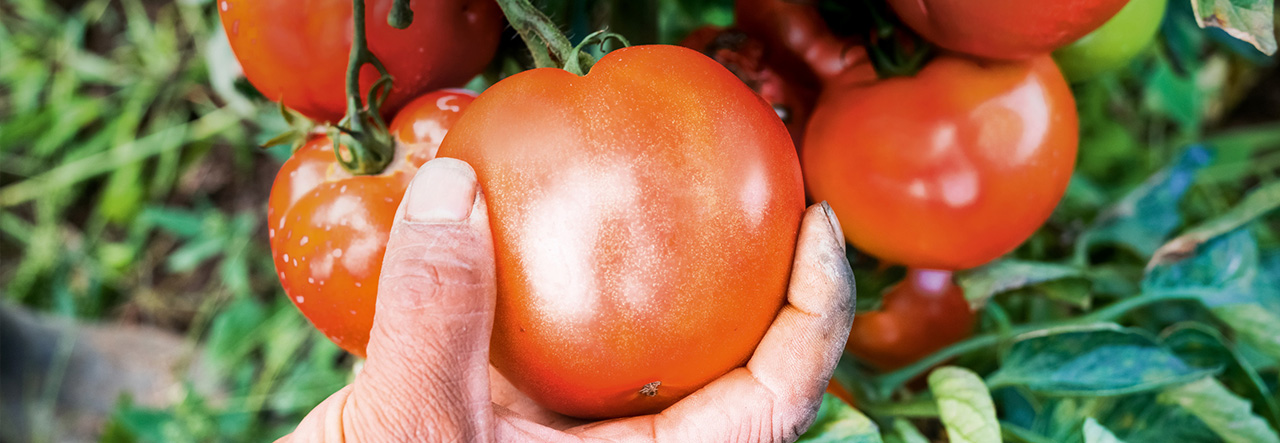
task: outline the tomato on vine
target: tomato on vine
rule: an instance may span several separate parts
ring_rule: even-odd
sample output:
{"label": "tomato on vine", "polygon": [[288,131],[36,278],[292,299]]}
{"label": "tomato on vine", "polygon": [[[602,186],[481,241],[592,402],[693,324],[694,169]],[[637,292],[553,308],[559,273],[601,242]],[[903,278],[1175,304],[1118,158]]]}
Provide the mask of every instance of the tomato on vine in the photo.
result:
{"label": "tomato on vine", "polygon": [[605,418],[658,412],[747,361],[784,302],[804,200],[801,172],[789,134],[773,109],[724,67],[696,51],[676,46],[633,46],[608,53],[583,76],[552,68],[532,69],[504,79],[483,92],[449,134],[439,155],[464,160],[474,167],[489,207],[496,251],[498,294],[490,353],[492,363],[512,384],[547,409],[579,418]]}
{"label": "tomato on vine", "polygon": [[840,219],[847,239],[861,250],[890,263],[930,269],[955,270],[978,266],[1009,252],[1031,235],[1049,216],[1065,192],[1074,167],[1078,138],[1077,114],[1070,89],[1048,54],[1025,61],[985,62],[945,54],[929,62],[915,76],[891,78],[875,82],[854,81],[831,85],[824,92],[808,126],[802,162],[810,196],[827,201]]}
{"label": "tomato on vine", "polygon": [[1124,8],[1101,27],[1071,44],[1054,52],[1054,58],[1066,77],[1073,82],[1085,81],[1095,77],[1102,73],[1120,68],[1150,45],[1157,35],[1168,4],[1168,0],[1131,0]]}
{"label": "tomato on vine", "polygon": [[[338,122],[347,110],[344,88],[352,39],[352,3],[347,0],[322,0],[302,2],[283,0],[217,0],[218,10],[231,46],[249,81],[267,98],[285,105],[319,122]],[[495,53],[503,26],[502,14],[493,0],[414,0],[410,2],[417,18],[406,30],[395,29],[386,21],[394,0],[370,0],[365,21],[370,50],[380,59],[394,79],[393,87],[381,110],[388,116],[418,95],[437,89],[462,85],[484,69]],[[380,76],[375,68],[366,65],[360,75],[361,91],[367,91]]]}
{"label": "tomato on vine", "polygon": [[434,157],[446,133],[476,96],[466,90],[442,90],[423,95],[407,105],[389,126],[397,143],[394,159],[382,173],[371,175],[351,175],[338,162],[328,136],[313,136],[283,164],[274,182],[268,204],[268,233],[277,272],[286,294],[316,328],[345,350],[363,358],[372,322],[382,260],[395,212],[409,182],[417,168]]}
{"label": "tomato on vine", "polygon": [[973,331],[975,317],[961,289],[951,282],[951,272],[916,269],[910,269],[905,279],[884,294],[881,310],[856,314],[846,350],[861,360],[880,370],[889,371],[908,365],[943,348],[969,337]]}
{"label": "tomato on vine", "polygon": [[1069,44],[1099,27],[1118,12],[1130,0],[988,0],[984,1],[964,0],[889,0],[888,2],[901,19],[914,30],[938,46],[963,53],[994,59],[1026,59],[1049,53]]}

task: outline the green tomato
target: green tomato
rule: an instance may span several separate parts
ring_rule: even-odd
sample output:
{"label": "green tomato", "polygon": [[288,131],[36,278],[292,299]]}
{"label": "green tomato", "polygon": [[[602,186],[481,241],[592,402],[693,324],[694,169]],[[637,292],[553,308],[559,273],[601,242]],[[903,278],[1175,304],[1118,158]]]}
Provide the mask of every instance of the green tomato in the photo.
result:
{"label": "green tomato", "polygon": [[1168,0],[1131,0],[1125,7],[1101,27],[1070,45],[1055,51],[1053,55],[1066,78],[1073,83],[1086,81],[1106,72],[1120,68],[1149,45],[1157,34],[1166,9]]}

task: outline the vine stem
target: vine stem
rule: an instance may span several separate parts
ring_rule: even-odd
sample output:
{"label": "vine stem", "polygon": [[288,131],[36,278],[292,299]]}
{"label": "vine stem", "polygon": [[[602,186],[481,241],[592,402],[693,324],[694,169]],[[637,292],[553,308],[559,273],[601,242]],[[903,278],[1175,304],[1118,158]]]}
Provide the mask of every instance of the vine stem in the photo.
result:
{"label": "vine stem", "polygon": [[[390,93],[392,82],[389,72],[368,47],[366,28],[364,0],[352,0],[353,10],[353,37],[346,78],[347,115],[339,125],[332,127],[330,134],[338,161],[344,168],[356,175],[367,175],[381,173],[391,161],[394,154],[394,143],[380,114],[381,104]],[[360,87],[360,73],[365,64],[371,65],[381,74],[381,78],[370,87],[367,103],[363,101]],[[388,20],[397,15],[394,9]],[[412,21],[411,11],[406,20]],[[407,18],[400,15],[399,20]]]}
{"label": "vine stem", "polygon": [[989,333],[976,336],[943,349],[904,368],[877,377],[876,381],[882,398],[887,398],[897,389],[907,382],[952,358],[1004,342],[1008,339],[1026,333],[1053,327],[1085,324],[1112,321],[1122,317],[1132,311],[1153,304],[1171,301],[1200,301],[1204,294],[1188,291],[1178,292],[1158,292],[1140,295],[1117,302],[1095,312],[1069,320],[1044,324],[1026,325],[1014,327],[1005,332]]}
{"label": "vine stem", "polygon": [[[551,19],[531,4],[529,0],[497,0],[498,5],[502,9],[510,24],[519,34],[526,44],[532,55],[536,68],[551,67],[560,68],[580,76],[585,74],[595,62],[594,58],[582,52],[579,47],[575,47]],[[598,33],[582,41],[584,43],[593,38],[603,39],[616,36],[616,34]]]}

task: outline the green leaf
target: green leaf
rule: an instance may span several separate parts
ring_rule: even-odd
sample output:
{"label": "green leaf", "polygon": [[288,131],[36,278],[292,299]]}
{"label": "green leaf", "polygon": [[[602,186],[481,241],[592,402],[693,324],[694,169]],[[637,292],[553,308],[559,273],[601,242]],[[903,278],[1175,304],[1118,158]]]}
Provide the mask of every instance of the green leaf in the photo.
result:
{"label": "green leaf", "polygon": [[1263,420],[1253,413],[1249,402],[1237,396],[1212,377],[1207,377],[1198,381],[1169,390],[1159,395],[1159,402],[1179,405],[1201,420],[1228,443],[1280,443],[1280,436]]}
{"label": "green leaf", "polygon": [[957,278],[959,285],[972,306],[981,307],[988,299],[1000,293],[1049,281],[1078,276],[1082,274],[1081,269],[1071,266],[1051,263],[1024,261],[1012,259],[1003,259],[978,268],[960,273]]}
{"label": "green leaf", "polygon": [[1118,438],[1109,430],[1100,424],[1094,418],[1090,417],[1085,422],[1083,430],[1085,443],[1124,443],[1124,441]]}
{"label": "green leaf", "polygon": [[1152,257],[1149,266],[1154,266],[1184,259],[1194,253],[1199,246],[1212,239],[1230,232],[1259,217],[1280,207],[1280,181],[1274,181],[1256,189],[1230,210],[1191,229],[1159,248]]}
{"label": "green leaf", "polygon": [[1213,368],[1224,364],[1223,378],[1235,381],[1236,390],[1247,389],[1247,397],[1258,406],[1273,427],[1280,428],[1280,406],[1255,368],[1214,328],[1198,323],[1183,323],[1175,326],[1164,332],[1162,342],[1184,361],[1193,366],[1204,368]]}
{"label": "green leaf", "polygon": [[1193,256],[1176,262],[1159,264],[1148,269],[1142,283],[1142,291],[1146,293],[1167,292],[1180,292],[1199,296],[1203,303],[1211,308],[1238,303],[1252,303],[1258,300],[1253,296],[1254,282],[1257,275],[1259,258],[1256,242],[1247,230],[1239,230],[1227,235],[1221,236],[1197,248]]}
{"label": "green leaf", "polygon": [[1076,262],[1082,264],[1086,263],[1088,247],[1102,243],[1113,243],[1127,246],[1143,257],[1148,257],[1162,244],[1167,236],[1183,222],[1178,209],[1179,202],[1192,183],[1196,172],[1211,162],[1211,152],[1202,147],[1196,146],[1185,151],[1176,163],[1151,177],[1116,204],[1100,215],[1077,243]]}
{"label": "green leaf", "polygon": [[909,421],[905,419],[895,419],[892,423],[892,427],[890,431],[884,435],[885,443],[929,443],[929,440]]}
{"label": "green leaf", "polygon": [[1222,29],[1231,36],[1251,44],[1266,55],[1274,55],[1277,49],[1274,25],[1274,0],[1193,0],[1197,24],[1201,27],[1216,27]]}
{"label": "green leaf", "polygon": [[861,443],[877,443],[881,442],[879,431],[875,423],[839,398],[825,393],[813,425],[799,438],[798,443],[850,442]]}
{"label": "green leaf", "polygon": [[991,387],[1025,386],[1033,391],[1047,395],[1108,396],[1150,391],[1195,380],[1211,374],[1216,371],[1191,367],[1164,348],[1148,335],[1113,324],[1102,324],[1074,327],[1066,327],[1026,334],[1012,346],[1003,366],[988,378]]}
{"label": "green leaf", "polygon": [[984,443],[1001,441],[1000,425],[996,418],[995,408],[990,393],[980,377],[968,369],[950,366],[933,370],[928,377],[928,383],[938,405],[941,419],[946,428],[949,439],[954,443]]}

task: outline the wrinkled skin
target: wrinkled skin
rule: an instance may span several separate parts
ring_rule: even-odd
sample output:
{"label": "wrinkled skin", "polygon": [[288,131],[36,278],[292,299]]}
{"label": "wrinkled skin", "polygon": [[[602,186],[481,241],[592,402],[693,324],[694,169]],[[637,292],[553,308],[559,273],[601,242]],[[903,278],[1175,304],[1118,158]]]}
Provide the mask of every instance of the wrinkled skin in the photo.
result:
{"label": "wrinkled skin", "polygon": [[331,140],[325,136],[313,136],[283,164],[273,185],[268,204],[269,237],[278,276],[288,297],[316,327],[337,344],[353,354],[363,357],[372,322],[382,259],[395,212],[409,182],[417,168],[435,156],[444,135],[474,98],[475,94],[464,90],[443,90],[424,95],[408,105],[389,127],[397,142],[396,158],[386,170],[376,175],[352,176],[336,161]]}
{"label": "wrinkled skin", "polygon": [[[352,3],[346,0],[315,0],[303,2],[284,0],[216,0],[225,32],[248,80],[268,99],[278,101],[318,122],[338,122],[346,113],[345,82],[352,36]],[[384,115],[391,115],[414,98],[429,91],[462,85],[483,70],[495,54],[504,22],[501,12],[493,0],[413,0],[414,21],[408,29],[398,31],[386,22],[393,0],[367,0],[366,29],[369,46],[393,77],[393,90],[382,108]],[[361,70],[361,90],[363,95],[379,77],[374,67],[366,65]]]}
{"label": "wrinkled skin", "polygon": [[1131,0],[1122,10],[1101,27],[1069,45],[1056,51],[1053,57],[1068,80],[1074,83],[1090,80],[1103,73],[1121,68],[1150,45],[1158,33],[1168,4],[1168,0]]}
{"label": "wrinkled skin", "polygon": [[497,254],[498,299],[491,352],[492,363],[514,384],[546,409],[585,419],[656,413],[747,361],[783,302],[804,196],[798,161],[788,133],[772,108],[721,65],[694,50],[673,46],[635,46],[608,53],[582,78],[558,69],[536,69],[511,76],[488,89],[451,131],[439,154],[471,163],[488,197]]}
{"label": "wrinkled skin", "polygon": [[812,85],[794,82],[786,78],[777,70],[766,62],[764,46],[759,41],[737,30],[727,30],[709,26],[697,29],[683,40],[680,45],[699,51],[720,63],[733,73],[772,106],[791,134],[794,144],[800,149],[805,127],[818,93],[817,88]]}
{"label": "wrinkled skin", "polygon": [[891,371],[913,363],[928,355],[971,336],[975,322],[975,315],[971,310],[960,288],[951,282],[951,272],[911,269],[904,281],[894,286],[884,295],[881,310],[859,313],[855,319],[846,349],[860,360],[882,371]]}
{"label": "wrinkled skin", "polygon": [[859,249],[890,263],[930,269],[955,270],[979,266],[1016,248],[1044,223],[1064,194],[1074,167],[1078,138],[1078,117],[1069,87],[1048,55],[1018,62],[978,62],[967,58],[943,55],[930,62],[915,77],[898,77],[872,83],[854,82],[826,89],[809,123],[802,161],[809,193],[816,200],[827,200],[842,220],[847,239]]}
{"label": "wrinkled skin", "polygon": [[1099,27],[1118,12],[1130,0],[889,0],[888,2],[901,19],[914,30],[935,44],[951,50],[992,59],[1026,59],[1049,53],[1073,42]]}

